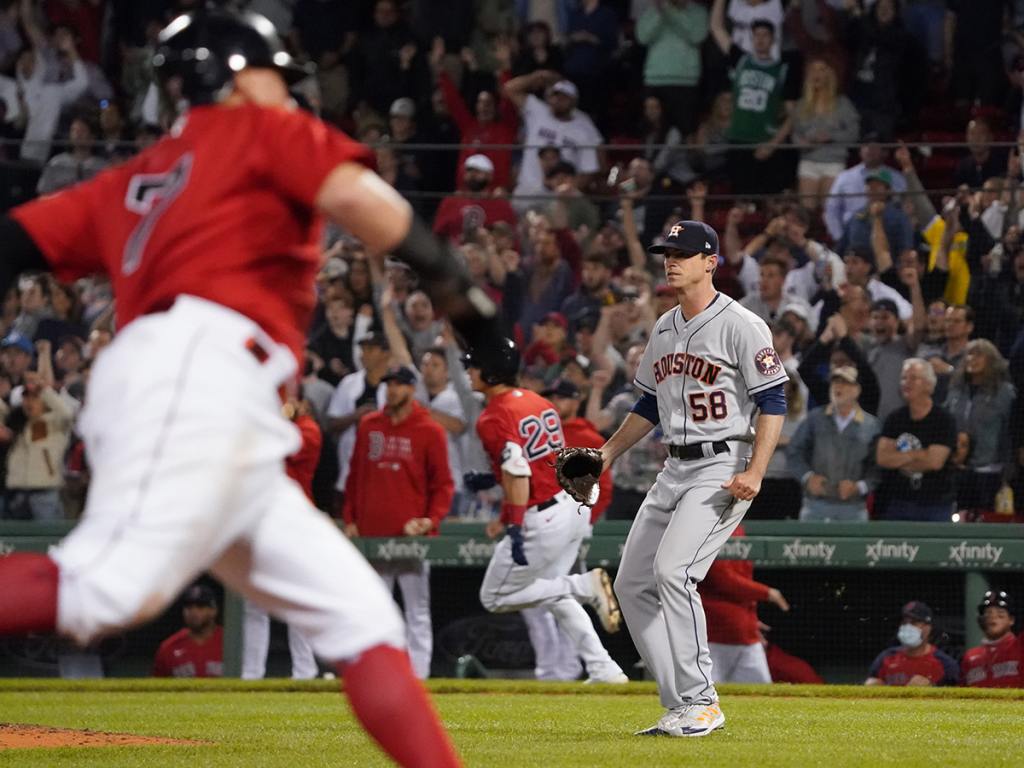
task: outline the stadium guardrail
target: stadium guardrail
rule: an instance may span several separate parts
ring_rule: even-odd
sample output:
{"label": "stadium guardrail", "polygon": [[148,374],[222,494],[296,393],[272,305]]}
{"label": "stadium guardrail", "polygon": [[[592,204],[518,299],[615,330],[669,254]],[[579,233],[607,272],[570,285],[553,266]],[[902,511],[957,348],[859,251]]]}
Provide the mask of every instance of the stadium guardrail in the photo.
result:
{"label": "stadium guardrail", "polygon": [[[1000,572],[1024,572],[1024,525],[878,522],[860,523],[803,523],[796,521],[749,521],[744,524],[747,536],[730,538],[719,556],[728,559],[746,559],[761,567],[789,569],[908,570],[959,573],[963,578],[963,611],[967,642],[974,645],[982,640],[976,622],[969,621],[989,584],[987,575]],[[439,568],[482,569],[486,566],[497,543],[486,536],[483,522],[445,521],[437,537],[362,538],[353,541],[368,560],[390,562],[406,560],[425,561]],[[14,551],[44,551],[73,529],[74,521],[40,523],[28,521],[0,521],[0,557]],[[617,567],[630,521],[606,521],[596,524],[592,538],[583,543],[580,557],[590,566]],[[225,670],[228,675],[240,674],[242,613],[240,598],[229,595],[224,606],[225,646]]]}

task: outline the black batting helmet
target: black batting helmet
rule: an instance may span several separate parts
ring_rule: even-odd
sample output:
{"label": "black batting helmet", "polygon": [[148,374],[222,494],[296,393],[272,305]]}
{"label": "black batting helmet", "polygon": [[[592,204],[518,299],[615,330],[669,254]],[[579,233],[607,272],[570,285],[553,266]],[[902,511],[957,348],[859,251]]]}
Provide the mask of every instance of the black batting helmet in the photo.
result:
{"label": "black batting helmet", "polygon": [[220,8],[201,8],[196,11],[178,16],[161,31],[152,64],[161,87],[172,77],[181,76],[183,96],[193,105],[214,103],[237,72],[247,67],[275,68],[290,85],[314,73],[312,65],[299,65],[286,50],[273,24],[260,14],[249,12],[239,13]]}
{"label": "black batting helmet", "polygon": [[996,607],[1005,609],[1011,615],[1015,615],[1015,613],[1012,601],[1005,591],[988,590],[985,594],[982,600],[977,606],[979,617],[983,615],[986,609],[990,607]]}
{"label": "black batting helmet", "polygon": [[479,368],[481,378],[487,385],[505,384],[515,386],[520,366],[520,354],[515,342],[508,338],[502,338],[497,343],[470,349],[462,358],[463,364],[468,368]]}

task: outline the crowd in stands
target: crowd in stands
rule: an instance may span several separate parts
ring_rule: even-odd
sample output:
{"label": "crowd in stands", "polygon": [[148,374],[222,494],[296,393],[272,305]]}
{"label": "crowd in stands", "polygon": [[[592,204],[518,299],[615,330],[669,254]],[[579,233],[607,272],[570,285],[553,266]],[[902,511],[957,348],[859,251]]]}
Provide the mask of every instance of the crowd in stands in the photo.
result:
{"label": "crowd in stands", "polygon": [[[680,217],[706,221],[722,235],[716,287],[767,321],[789,376],[787,427],[751,517],[820,520],[1010,519],[1023,506],[1020,386],[1024,380],[1024,216],[1018,132],[1024,69],[1024,2],[938,0],[251,0],[232,3],[267,15],[318,73],[296,87],[297,102],[375,148],[377,168],[459,250],[478,285],[500,303],[505,330],[523,350],[523,387],[573,393],[575,416],[610,435],[633,404],[632,378],[651,327],[676,302],[649,247]],[[157,140],[188,107],[172,87],[158,94],[149,65],[160,27],[196,0],[5,0],[0,3],[0,159],[7,204],[84,180]],[[480,405],[466,386],[458,341],[400,262],[378,270],[357,241],[335,230],[328,233],[304,372],[304,397],[326,436],[313,490],[321,507],[341,516],[359,419],[383,406],[393,365],[409,367],[416,396],[446,433],[456,516],[490,516],[495,490],[480,490],[487,464],[472,432]],[[73,427],[94,359],[118,328],[108,285],[98,280],[63,285],[50,275],[28,275],[2,305],[3,517],[49,519],[78,515],[89,469]],[[609,518],[630,519],[666,457],[657,429],[613,466]]]}

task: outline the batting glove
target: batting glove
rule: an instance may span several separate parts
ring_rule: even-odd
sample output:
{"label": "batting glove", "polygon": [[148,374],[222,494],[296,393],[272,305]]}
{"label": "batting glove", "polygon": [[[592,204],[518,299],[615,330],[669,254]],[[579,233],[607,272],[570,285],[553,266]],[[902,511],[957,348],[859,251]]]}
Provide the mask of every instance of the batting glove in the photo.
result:
{"label": "batting glove", "polygon": [[523,537],[520,525],[507,525],[506,532],[511,542],[512,559],[518,566],[527,566],[528,562],[525,554]]}

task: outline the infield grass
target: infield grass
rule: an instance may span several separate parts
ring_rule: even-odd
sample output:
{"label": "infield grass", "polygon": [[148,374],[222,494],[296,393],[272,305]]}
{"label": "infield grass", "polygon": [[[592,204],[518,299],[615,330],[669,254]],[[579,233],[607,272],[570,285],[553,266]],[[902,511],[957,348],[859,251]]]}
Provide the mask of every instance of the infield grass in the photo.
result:
{"label": "infield grass", "polygon": [[[632,731],[652,724],[661,713],[652,683],[636,683],[596,691],[579,685],[510,681],[430,681],[435,701],[468,766],[643,766],[761,767],[784,766],[897,766],[901,768],[947,766],[1021,766],[1024,761],[1024,690],[995,692],[953,689],[871,689],[837,686],[721,686],[722,705],[728,719],[726,729],[701,739],[637,738]],[[74,683],[61,681],[0,680],[0,721],[209,741],[209,746],[154,746],[0,751],[1,766],[165,766],[228,767],[380,766],[389,764],[362,732],[333,683],[121,680]]]}

